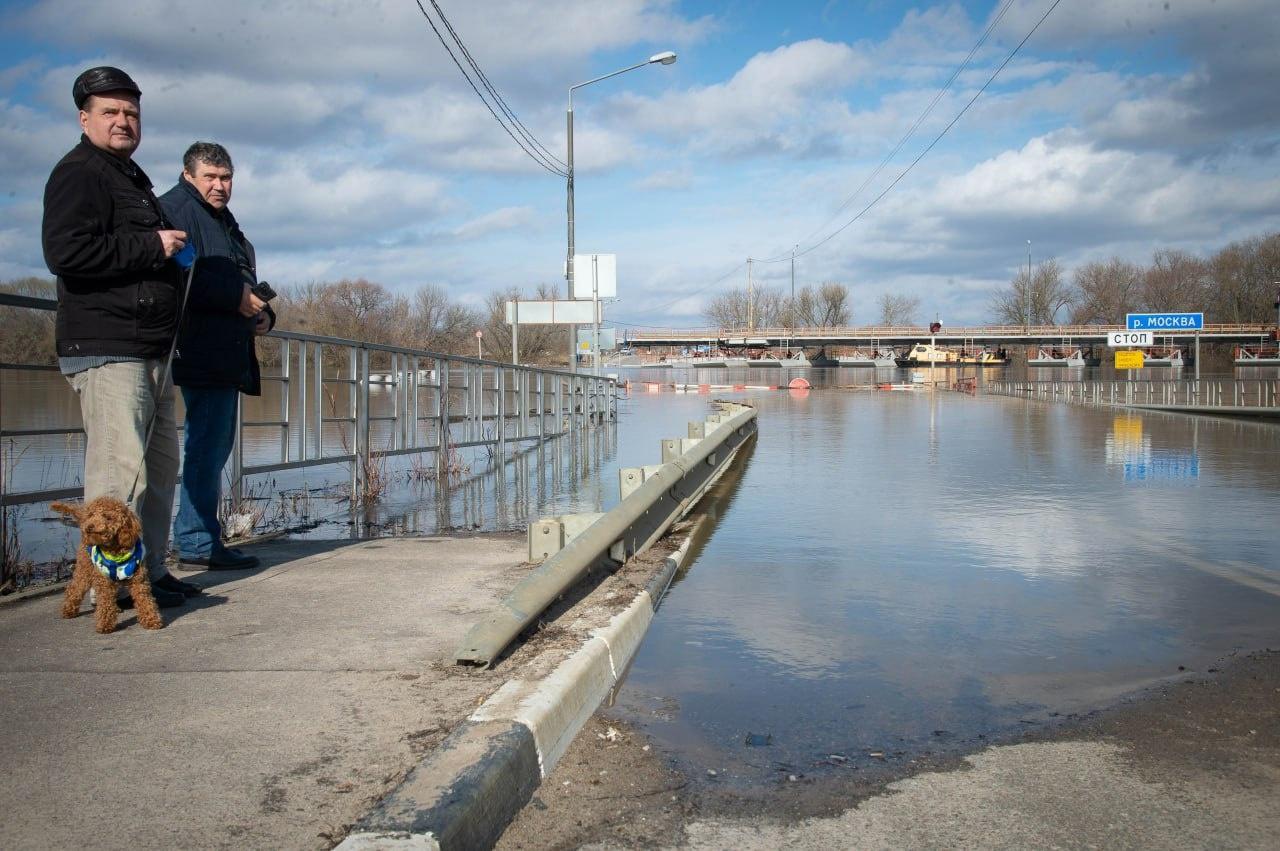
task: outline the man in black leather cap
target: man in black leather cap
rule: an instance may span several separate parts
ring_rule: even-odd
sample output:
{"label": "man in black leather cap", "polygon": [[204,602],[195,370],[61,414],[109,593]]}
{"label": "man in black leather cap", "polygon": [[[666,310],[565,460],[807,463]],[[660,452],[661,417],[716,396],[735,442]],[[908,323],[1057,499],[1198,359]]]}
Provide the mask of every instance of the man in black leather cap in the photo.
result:
{"label": "man in black leather cap", "polygon": [[267,302],[252,290],[257,285],[255,252],[227,205],[231,199],[234,167],[228,152],[220,143],[196,142],[184,153],[183,170],[176,185],[159,199],[168,218],[186,231],[199,257],[179,334],[173,369],[175,383],[181,387],[186,413],[182,481],[175,527],[175,545],[184,566],[219,570],[256,568],[258,558],[224,546],[218,512],[221,475],[234,444],[239,394],[260,395],[261,385],[254,337],[270,330],[275,318]]}
{"label": "man in black leather cap", "polygon": [[79,397],[86,438],[84,489],[86,500],[107,494],[128,502],[142,522],[147,566],[157,602],[163,607],[180,605],[185,597],[199,594],[199,588],[170,576],[165,567],[178,466],[176,427],[172,386],[164,373],[180,305],[180,273],[174,256],[183,249],[187,234],[168,225],[146,175],[131,159],[141,140],[140,89],[125,71],[106,66],[87,69],[75,80],[72,91],[83,133],[79,143],[55,166],[45,187],[42,239],[46,264],[57,277],[58,303],[55,338],[60,367]]}

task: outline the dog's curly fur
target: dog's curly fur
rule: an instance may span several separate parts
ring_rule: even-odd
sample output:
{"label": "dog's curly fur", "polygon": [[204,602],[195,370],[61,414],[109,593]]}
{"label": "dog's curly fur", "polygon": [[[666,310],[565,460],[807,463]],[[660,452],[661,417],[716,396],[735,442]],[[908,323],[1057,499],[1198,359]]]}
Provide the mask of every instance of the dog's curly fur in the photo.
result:
{"label": "dog's curly fur", "polygon": [[[134,513],[123,501],[104,495],[80,506],[59,502],[52,503],[50,508],[75,519],[81,531],[81,542],[71,580],[67,586],[61,613],[63,618],[74,618],[79,614],[80,604],[92,586],[96,599],[96,631],[104,634],[114,631],[119,613],[116,583],[101,573],[90,561],[89,547],[95,545],[110,552],[126,552],[132,550],[142,533],[141,523]],[[137,612],[137,619],[142,628],[154,630],[164,627],[164,621],[152,593],[145,565],[139,565],[133,576],[125,581]]]}

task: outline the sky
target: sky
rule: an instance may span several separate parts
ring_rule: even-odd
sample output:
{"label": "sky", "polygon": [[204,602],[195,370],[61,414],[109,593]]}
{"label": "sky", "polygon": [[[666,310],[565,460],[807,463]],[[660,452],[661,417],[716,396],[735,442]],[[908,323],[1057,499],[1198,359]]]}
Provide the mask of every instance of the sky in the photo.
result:
{"label": "sky", "polygon": [[[1209,253],[1233,241],[1280,230],[1280,4],[1272,0],[1057,0],[1040,0],[934,3],[744,0],[436,0],[470,54],[532,136],[563,162],[569,87],[675,50],[677,63],[645,66],[574,91],[576,250],[617,254],[619,298],[605,315],[621,326],[703,327],[708,300],[747,283],[748,261],[755,284],[791,291],[793,249],[795,287],[838,281],[850,288],[854,324],[875,323],[884,292],[919,298],[919,321],[978,324],[991,317],[991,297],[1028,263],[1055,257],[1066,271],[1112,255],[1146,263],[1157,248]],[[564,283],[566,182],[520,149],[477,96],[437,38],[421,8],[441,27],[430,0],[222,0],[201,10],[160,0],[6,2],[0,13],[0,279],[46,274],[39,241],[43,185],[53,164],[79,140],[71,83],[84,68],[106,63],[124,68],[142,87],[144,138],[135,158],[163,193],[177,180],[185,147],[197,139],[225,144],[237,165],[231,208],[257,249],[260,277],[278,285],[362,277],[404,294],[430,283],[477,307],[494,289]]]}

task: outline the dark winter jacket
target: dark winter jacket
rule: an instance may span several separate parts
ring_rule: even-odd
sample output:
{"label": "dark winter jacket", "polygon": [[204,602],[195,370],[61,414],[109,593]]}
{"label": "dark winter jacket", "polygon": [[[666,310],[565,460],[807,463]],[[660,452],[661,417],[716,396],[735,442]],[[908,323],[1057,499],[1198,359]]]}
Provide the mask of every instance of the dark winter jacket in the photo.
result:
{"label": "dark winter jacket", "polygon": [[[255,319],[241,316],[239,310],[245,284],[253,285],[257,282],[255,253],[252,245],[243,234],[229,209],[216,210],[204,201],[195,186],[180,176],[177,184],[159,199],[166,215],[178,228],[185,230],[197,253],[195,271],[178,337],[178,346],[172,366],[175,384],[190,387],[236,387],[248,395],[260,395],[260,375],[254,340]],[[275,315],[268,310],[273,325]]]}
{"label": "dark winter jacket", "polygon": [[163,244],[156,232],[168,227],[147,176],[137,165],[95,147],[84,137],[54,168],[45,187],[42,238],[45,261],[57,279],[56,350],[60,357],[118,355],[148,358],[166,356],[171,345],[178,311],[179,271],[177,264],[165,258]]}

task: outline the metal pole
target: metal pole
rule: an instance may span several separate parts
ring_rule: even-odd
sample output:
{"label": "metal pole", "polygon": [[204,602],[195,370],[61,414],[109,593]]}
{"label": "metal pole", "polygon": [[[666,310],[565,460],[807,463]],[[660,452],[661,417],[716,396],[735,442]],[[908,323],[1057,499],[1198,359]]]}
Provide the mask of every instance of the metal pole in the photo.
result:
{"label": "metal pole", "polygon": [[791,258],[791,292],[792,308],[794,311],[795,285],[795,255],[798,248],[798,244],[793,247]]}
{"label": "metal pole", "polygon": [[747,261],[748,271],[748,312],[747,321],[748,331],[754,330],[754,301],[753,290],[752,267],[753,260],[749,257]]}
{"label": "metal pole", "polygon": [[592,292],[593,314],[593,355],[594,373],[596,377],[600,375],[599,317],[598,278],[598,255],[592,255]]}
{"label": "metal pole", "polygon": [[513,305],[512,340],[512,364],[519,366],[518,348],[518,311],[519,299],[515,298]]}
{"label": "metal pole", "polygon": [[[567,297],[571,302],[575,297],[575,272],[574,263],[575,241],[574,180],[573,113],[573,86],[569,89],[567,118],[567,246],[566,267]],[[569,336],[569,371],[574,374],[577,370],[576,337],[576,325],[570,324],[568,328]]]}

